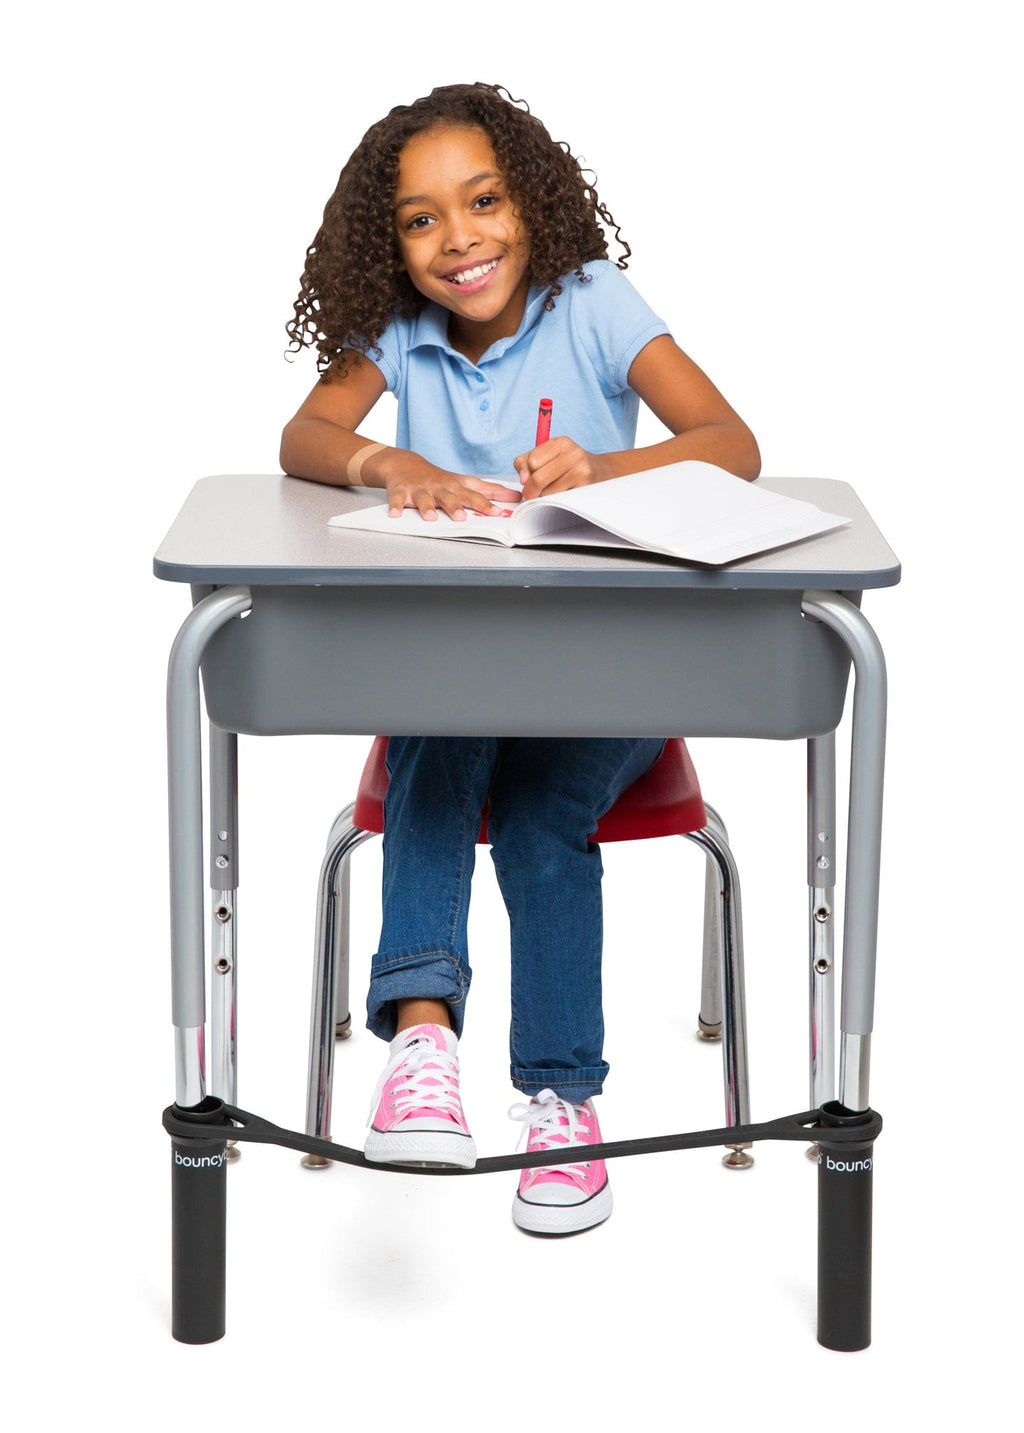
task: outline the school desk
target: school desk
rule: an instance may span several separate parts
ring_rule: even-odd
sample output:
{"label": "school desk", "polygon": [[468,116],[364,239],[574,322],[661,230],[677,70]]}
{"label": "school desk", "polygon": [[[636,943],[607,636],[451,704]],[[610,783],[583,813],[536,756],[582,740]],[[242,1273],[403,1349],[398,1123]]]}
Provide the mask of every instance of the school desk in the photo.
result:
{"label": "school desk", "polygon": [[[621,1154],[766,1138],[817,1140],[819,1229],[818,1338],[829,1347],[863,1348],[870,1339],[870,1236],[872,1147],[882,1122],[869,1103],[885,734],[886,676],[880,643],[860,608],[862,592],[898,583],[899,563],[848,484],[820,479],[761,479],[761,485],[853,519],[847,527],[722,568],[695,567],[645,554],[622,556],[592,550],[510,549],[328,528],[328,517],[380,499],[373,494],[267,475],[209,477],[197,483],[153,560],[157,577],[191,585],[193,605],[171,648],[168,683],[172,999],[176,1057],[175,1103],[163,1115],[172,1140],[174,1335],[186,1342],[208,1342],[224,1333],[225,1140],[272,1142],[359,1164],[361,1155],[281,1129],[207,1093],[200,668],[210,725],[211,867],[215,967],[232,968],[237,852],[237,734],[416,732],[455,735],[664,735],[801,739],[808,741],[808,862],[811,1038],[810,1112],[761,1125],[619,1144]],[[833,1005],[833,901],[836,877],[834,732],[843,715],[851,661],[854,673],[837,1082]],[[550,1154],[479,1161],[478,1170],[554,1161]],[[230,1028],[233,1011],[214,981],[214,1019]],[[224,1070],[212,1087],[226,1092]]]}

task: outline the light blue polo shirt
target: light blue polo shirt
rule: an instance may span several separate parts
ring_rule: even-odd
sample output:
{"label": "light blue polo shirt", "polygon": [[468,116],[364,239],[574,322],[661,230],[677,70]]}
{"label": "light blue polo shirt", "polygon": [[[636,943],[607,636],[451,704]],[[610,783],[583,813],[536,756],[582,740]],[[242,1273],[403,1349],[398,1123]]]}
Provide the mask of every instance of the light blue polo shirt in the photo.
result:
{"label": "light blue polo shirt", "polygon": [[531,288],[519,331],[494,343],[475,365],[447,342],[449,311],[431,302],[413,319],[395,319],[379,339],[380,354],[369,352],[398,401],[397,446],[418,453],[445,470],[472,475],[513,475],[513,458],[535,447],[539,399],[550,398],[553,403],[551,437],[567,435],[588,451],[598,453],[631,449],[635,442],[639,397],[628,387],[627,376],[635,356],[654,338],[669,332],[613,262],[602,260],[586,263],[587,284],[570,273],[552,311],[544,311],[545,288]]}

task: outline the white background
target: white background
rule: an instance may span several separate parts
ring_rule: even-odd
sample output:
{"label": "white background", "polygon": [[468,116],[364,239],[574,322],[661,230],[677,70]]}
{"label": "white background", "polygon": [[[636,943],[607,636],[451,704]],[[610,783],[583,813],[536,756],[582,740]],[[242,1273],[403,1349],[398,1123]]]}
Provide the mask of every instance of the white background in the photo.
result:
{"label": "white background", "polygon": [[[505,1430],[529,1421],[783,1416],[851,1427],[869,1413],[948,1427],[985,1419],[1009,1388],[1009,1327],[1019,1300],[1012,1215],[1019,934],[1007,882],[1019,868],[1016,683],[1019,648],[1008,577],[1019,552],[1019,122],[1010,4],[784,3],[476,6],[180,3],[169,7],[52,4],[10,24],[3,95],[6,172],[5,496],[8,1011],[1,1048],[9,1064],[7,1346],[42,1427],[97,1413],[109,1427],[168,1427],[221,1416],[257,1429],[308,1418],[450,1419]],[[799,1146],[763,1145],[750,1175],[726,1174],[712,1150],[615,1164],[616,1215],[595,1234],[559,1243],[524,1239],[509,1222],[513,1177],[437,1181],[302,1171],[287,1151],[252,1147],[229,1173],[228,1340],[192,1350],[169,1338],[168,1142],[158,1116],[173,1096],[166,915],[163,687],[167,647],[186,610],[187,593],[151,578],[150,557],[194,481],[208,472],[275,472],[279,430],[315,379],[312,359],[282,360],[302,259],[342,163],[371,121],[436,84],[476,78],[503,82],[586,160],[635,251],[629,276],[755,429],[767,474],[823,475],[852,482],[904,563],[904,583],[864,602],[890,659],[891,711],[873,1097],[887,1124],[877,1148],[874,1346],[860,1356],[826,1353],[814,1341],[814,1180]],[[328,738],[242,742],[240,1103],[286,1125],[301,1124],[315,876],[330,819],[351,794],[366,743]],[[680,842],[608,851],[607,1049],[614,1071],[600,1109],[609,1138],[720,1123],[718,1055],[695,1042],[702,861]],[[769,1118],[806,1104],[802,747],[704,741],[693,743],[704,790],[727,818],[744,881],[754,1117]],[[482,1150],[507,1149],[506,930],[483,855],[472,932],[477,981],[463,1053],[465,1101]],[[357,1144],[382,1050],[363,1031],[340,1052],[335,1137]],[[361,852],[357,950],[375,942],[377,852]],[[366,430],[387,440],[394,418],[383,405]]]}

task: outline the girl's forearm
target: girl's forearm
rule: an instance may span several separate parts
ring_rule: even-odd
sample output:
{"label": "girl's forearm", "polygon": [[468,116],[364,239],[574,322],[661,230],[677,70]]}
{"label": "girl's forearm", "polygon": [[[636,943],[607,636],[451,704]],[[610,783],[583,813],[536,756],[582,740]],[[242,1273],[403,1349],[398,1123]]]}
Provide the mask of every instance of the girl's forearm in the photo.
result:
{"label": "girl's forearm", "polygon": [[[389,514],[398,517],[405,508],[416,508],[426,521],[436,521],[440,510],[455,521],[465,521],[466,510],[489,514],[495,503],[507,503],[518,499],[518,491],[496,482],[446,472],[416,453],[381,444],[339,423],[313,415],[298,415],[287,424],[282,437],[280,462],[288,474],[337,486],[359,486],[386,489]],[[354,413],[349,421],[362,421]]]}
{"label": "girl's forearm", "polygon": [[599,462],[608,469],[604,476],[617,477],[687,460],[697,460],[713,464],[750,482],[759,476],[761,463],[756,439],[744,423],[710,423],[692,429],[651,446],[601,455]]}
{"label": "girl's forearm", "polygon": [[[332,485],[345,486],[354,483],[349,466],[363,449],[373,446],[376,440],[343,427],[329,420],[315,417],[296,417],[284,428],[279,461],[284,471],[292,475]],[[359,468],[358,485],[379,488],[385,487],[389,478],[397,474],[430,467],[419,455],[392,447],[385,446],[368,455]]]}
{"label": "girl's forearm", "polygon": [[280,453],[280,465],[287,474],[341,487],[349,483],[348,464],[358,451],[375,441],[326,419],[298,416],[288,423],[283,432]]}

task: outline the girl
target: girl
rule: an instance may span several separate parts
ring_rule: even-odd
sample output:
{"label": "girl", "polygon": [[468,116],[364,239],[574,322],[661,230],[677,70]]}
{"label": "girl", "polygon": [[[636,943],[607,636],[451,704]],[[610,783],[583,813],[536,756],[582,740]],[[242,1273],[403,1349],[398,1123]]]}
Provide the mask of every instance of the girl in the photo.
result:
{"label": "girl", "polygon": [[[280,460],[286,472],[325,483],[383,487],[392,516],[414,506],[427,522],[464,515],[686,459],[703,459],[751,480],[759,473],[759,454],[751,432],[621,274],[629,248],[575,159],[524,106],[499,87],[479,84],[442,87],[372,126],[346,165],[311,248],[289,331],[293,347],[316,345],[322,379],[284,430]],[[457,1048],[470,978],[466,936],[468,894],[482,807],[489,801],[489,840],[512,929],[511,1078],[531,1101],[509,1112],[526,1122],[528,1150],[592,1145],[601,1139],[593,1104],[606,1076],[601,1005],[601,857],[588,838],[604,811],[658,758],[661,740],[391,738],[388,745],[383,930],[372,968],[367,1027],[390,1043],[389,1059],[374,1096],[366,1155],[376,1161],[474,1165],[476,1154],[459,1099]],[[611,1213],[611,1194],[603,1161],[524,1171],[513,1206],[514,1222],[531,1232],[566,1233],[592,1227]],[[397,445],[373,443],[356,430],[386,389],[398,398]],[[674,435],[642,450],[633,449],[640,398]],[[532,429],[539,394],[552,397],[557,435],[535,447]],[[617,266],[608,261],[607,229],[625,251]],[[478,477],[515,472],[522,489]]]}

